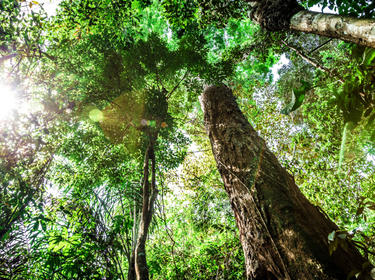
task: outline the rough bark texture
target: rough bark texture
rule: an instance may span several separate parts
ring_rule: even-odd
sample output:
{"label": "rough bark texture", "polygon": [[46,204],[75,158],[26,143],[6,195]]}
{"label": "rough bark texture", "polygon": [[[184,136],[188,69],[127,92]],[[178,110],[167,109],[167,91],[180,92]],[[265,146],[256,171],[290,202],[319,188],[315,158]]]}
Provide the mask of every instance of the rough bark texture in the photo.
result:
{"label": "rough bark texture", "polygon": [[296,0],[259,0],[257,1],[251,1],[253,6],[251,16],[253,20],[259,24],[264,28],[270,31],[278,31],[285,30],[289,29],[290,21],[293,15],[304,9],[297,2]]}
{"label": "rough bark texture", "polygon": [[[149,280],[149,275],[148,268],[146,258],[146,250],[145,248],[148,231],[152,219],[154,203],[157,195],[155,172],[155,160],[154,147],[155,139],[158,137],[156,136],[151,139],[148,147],[145,154],[144,164],[143,185],[143,198],[142,211],[140,221],[138,237],[136,245],[135,254],[135,264],[136,280]],[[149,177],[149,164],[151,160],[151,183]]]}
{"label": "rough bark texture", "polygon": [[343,40],[370,47],[375,49],[375,19],[360,19],[329,14],[325,14],[307,11],[294,0],[249,0],[253,7],[251,15],[252,19],[266,29],[272,31],[292,30],[305,32]]}
{"label": "rough bark texture", "polygon": [[130,280],[136,280],[135,263],[135,251],[133,251],[131,255],[128,267],[128,274],[127,279]]}
{"label": "rough bark texture", "polygon": [[325,14],[307,11],[306,10],[299,12],[292,17],[290,23],[290,29],[303,32],[312,33],[332,38],[337,38],[342,40],[351,42],[368,47],[375,48],[375,19],[359,19],[341,16],[337,15]]}
{"label": "rough bark texture", "polygon": [[239,109],[231,90],[224,86],[220,87],[212,86],[206,89],[201,97],[201,101],[204,112],[205,124],[211,143],[213,152],[234,212],[245,256],[247,279],[274,279],[345,279],[350,272],[356,269],[361,270],[363,265],[366,261],[354,247],[348,242],[346,251],[340,247],[330,256],[329,251],[328,234],[337,229],[336,225],[332,222],[305,198],[296,185],[292,176],[281,166],[276,158],[266,146],[264,141],[251,126]]}

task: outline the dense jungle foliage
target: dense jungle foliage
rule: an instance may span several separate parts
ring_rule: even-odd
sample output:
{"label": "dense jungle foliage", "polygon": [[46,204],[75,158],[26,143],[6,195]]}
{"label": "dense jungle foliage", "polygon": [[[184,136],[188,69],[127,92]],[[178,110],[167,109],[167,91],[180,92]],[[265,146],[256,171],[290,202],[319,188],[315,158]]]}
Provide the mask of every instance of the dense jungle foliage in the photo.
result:
{"label": "dense jungle foliage", "polygon": [[[334,39],[287,31],[271,33],[254,24],[249,17],[250,1],[100,0],[66,0],[56,1],[0,0],[0,104],[0,142],[0,279],[128,279],[137,240],[144,198],[145,172],[144,158],[151,143],[154,153],[155,199],[146,245],[148,270],[151,279],[245,279],[244,258],[233,213],[214,160],[204,126],[199,96],[206,85],[224,83],[233,89],[241,109],[283,165],[294,177],[304,194],[339,226],[340,230],[327,236],[333,252],[343,236],[351,240],[373,264],[375,251],[375,50]],[[374,18],[375,6],[371,1],[309,0],[299,2],[305,7],[328,8],[335,12],[360,18]],[[56,12],[48,14],[46,8],[51,6]]]}

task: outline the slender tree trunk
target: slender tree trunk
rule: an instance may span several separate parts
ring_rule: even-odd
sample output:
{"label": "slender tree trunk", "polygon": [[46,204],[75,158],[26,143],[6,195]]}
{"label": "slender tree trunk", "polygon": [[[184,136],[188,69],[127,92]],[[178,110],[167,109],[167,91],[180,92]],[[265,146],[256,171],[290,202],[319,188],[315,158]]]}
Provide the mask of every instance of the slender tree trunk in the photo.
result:
{"label": "slender tree trunk", "polygon": [[[331,256],[329,252],[328,235],[339,228],[307,200],[296,185],[292,176],[281,166],[276,158],[266,146],[264,141],[251,126],[237,106],[235,99],[230,89],[224,86],[219,87],[211,86],[206,89],[200,98],[204,112],[205,124],[212,146],[212,150],[224,183],[225,189],[228,194],[240,234],[240,239],[244,250],[245,258],[247,279],[291,279],[295,280],[306,279],[345,279],[350,272],[362,270],[362,265],[367,262],[350,242],[344,238]],[[361,276],[365,279],[370,276]]]}
{"label": "slender tree trunk", "polygon": [[[140,221],[138,237],[135,252],[135,262],[136,280],[149,280],[149,275],[148,268],[146,258],[146,248],[145,250],[146,241],[150,224],[152,219],[154,204],[157,195],[156,182],[156,174],[154,147],[155,138],[150,138],[150,143],[146,151],[145,156],[144,165],[143,188],[143,198],[142,211]],[[149,177],[149,163],[151,160],[151,183]]]}
{"label": "slender tree trunk", "polygon": [[136,197],[134,194],[133,216],[133,224],[132,235],[131,254],[129,259],[128,274],[128,280],[136,280],[135,261],[135,252],[138,236],[138,226],[137,219],[138,215]]}
{"label": "slender tree trunk", "polygon": [[127,279],[130,280],[136,280],[135,262],[135,250],[133,250],[130,257],[129,262],[128,271],[128,275]]}
{"label": "slender tree trunk", "polygon": [[351,42],[368,47],[375,48],[375,19],[360,19],[349,17],[308,11],[298,4],[296,0],[248,0],[252,5],[252,19],[266,29],[271,31],[292,30],[315,34]]}

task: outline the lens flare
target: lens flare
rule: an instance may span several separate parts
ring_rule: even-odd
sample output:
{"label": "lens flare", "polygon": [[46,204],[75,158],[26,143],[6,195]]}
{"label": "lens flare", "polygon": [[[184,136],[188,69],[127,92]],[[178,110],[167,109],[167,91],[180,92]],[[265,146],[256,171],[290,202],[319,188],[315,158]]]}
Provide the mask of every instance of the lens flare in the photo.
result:
{"label": "lens flare", "polygon": [[5,119],[9,118],[12,114],[12,112],[17,106],[17,100],[15,91],[9,86],[4,84],[0,83],[0,119]]}

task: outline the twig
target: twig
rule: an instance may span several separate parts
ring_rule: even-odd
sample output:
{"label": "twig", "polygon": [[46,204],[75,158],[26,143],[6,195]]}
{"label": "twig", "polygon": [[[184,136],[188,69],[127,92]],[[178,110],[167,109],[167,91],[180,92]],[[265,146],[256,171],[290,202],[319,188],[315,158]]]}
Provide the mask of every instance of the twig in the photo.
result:
{"label": "twig", "polygon": [[167,93],[166,97],[167,101],[169,98],[175,90],[179,87],[181,83],[186,77],[189,72],[190,71],[186,71],[183,77],[175,86],[169,93]]}
{"label": "twig", "polygon": [[324,72],[328,74],[332,77],[336,78],[342,83],[344,83],[344,80],[336,74],[331,71],[327,68],[314,61],[299,50],[297,48],[290,45],[283,40],[281,42],[287,47],[292,50],[296,52],[300,57],[308,63]]}
{"label": "twig", "polygon": [[308,53],[309,55],[315,51],[322,47],[333,40],[333,38],[332,38],[328,40],[324,43],[315,48]]}

